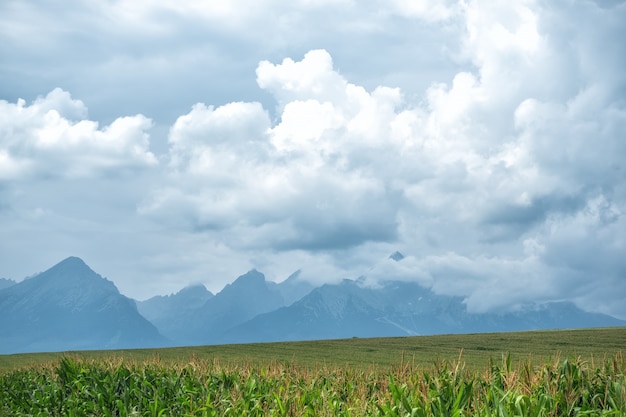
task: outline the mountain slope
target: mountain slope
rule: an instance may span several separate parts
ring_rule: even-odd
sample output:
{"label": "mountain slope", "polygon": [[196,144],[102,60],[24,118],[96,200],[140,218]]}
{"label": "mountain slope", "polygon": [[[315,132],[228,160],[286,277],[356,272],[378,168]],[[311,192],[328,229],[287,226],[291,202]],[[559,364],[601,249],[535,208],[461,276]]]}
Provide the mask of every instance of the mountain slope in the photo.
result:
{"label": "mountain slope", "polygon": [[465,333],[606,326],[625,326],[626,322],[605,315],[584,312],[571,303],[563,302],[529,306],[518,312],[473,314],[468,312],[461,298],[438,295],[416,283],[400,282],[389,282],[378,288],[363,287],[356,281],[345,280],[339,284],[322,286],[290,306],[258,316],[226,332],[220,341],[231,343],[294,340],[307,340],[337,338],[442,334],[447,333]]}
{"label": "mountain slope", "polygon": [[221,343],[238,343],[298,340],[310,340],[355,337],[394,336],[398,334],[393,325],[383,322],[377,321],[378,311],[373,302],[376,296],[374,291],[365,291],[358,295],[354,293],[351,283],[347,280],[338,285],[326,284],[312,291],[305,297],[289,306],[256,317],[249,321],[231,329],[222,336]]}
{"label": "mountain slope", "polygon": [[113,283],[103,278],[92,270],[79,258],[70,257],[44,272],[4,289],[0,291],[0,353],[20,352],[145,347],[167,344],[167,340],[159,334],[156,328],[139,314],[133,301],[121,295]]}
{"label": "mountain slope", "polygon": [[237,278],[233,283],[228,285],[214,297],[206,302],[199,312],[199,316],[202,320],[198,328],[197,341],[201,343],[217,343],[221,341],[222,334],[231,328],[251,319],[257,315],[271,311],[281,307],[285,304],[284,299],[274,286],[267,282],[263,274],[255,270],[251,271]]}
{"label": "mountain slope", "polygon": [[[292,296],[304,288],[297,283],[284,285],[266,281],[265,276],[256,270],[251,270],[223,288],[220,292],[213,296],[205,288],[191,287],[167,299],[157,297],[138,303],[139,310],[166,336],[178,345],[195,345],[219,343],[222,334],[234,326],[238,325],[260,314],[274,310],[285,305],[285,299],[280,290],[284,290],[287,296]],[[158,308],[164,309],[159,313]]]}
{"label": "mountain slope", "polygon": [[142,315],[157,327],[160,332],[169,339],[177,342],[177,344],[183,344],[194,341],[193,333],[189,334],[189,330],[194,327],[190,323],[199,321],[199,312],[202,306],[214,296],[205,286],[200,284],[186,287],[177,293],[172,295],[164,296],[156,296],[144,301],[137,301],[137,308]]}
{"label": "mountain slope", "polygon": [[214,295],[203,286],[188,287],[171,296],[159,296],[137,303],[140,313],[154,324],[161,333],[179,345],[192,345],[218,343],[225,339],[221,336],[232,328],[260,314],[274,310],[297,301],[313,289],[313,285],[299,277],[299,270],[280,283],[269,282],[261,272],[251,270],[223,288],[220,292]]}
{"label": "mountain slope", "polygon": [[7,288],[15,284],[17,283],[15,281],[3,278],[0,278],[0,290]]}
{"label": "mountain slope", "polygon": [[[94,272],[81,259],[71,257],[46,271],[0,290],[0,353],[187,345],[340,338],[488,332],[560,328],[625,326],[626,322],[604,315],[584,312],[571,303],[559,302],[526,306],[516,312],[473,314],[468,312],[462,298],[439,295],[413,282],[391,281],[372,287],[364,285],[364,280],[345,280],[337,284],[327,284],[314,289],[296,273],[280,284],[267,281],[262,273],[253,270],[239,277],[214,296],[203,285],[188,287],[173,295],[136,302],[121,295],[114,284]],[[399,252],[391,259],[401,261]]]}
{"label": "mountain slope", "polygon": [[317,287],[305,280],[301,279],[301,271],[299,270],[292,274],[286,279],[278,284],[274,284],[276,289],[281,295],[285,305],[290,305],[299,300]]}

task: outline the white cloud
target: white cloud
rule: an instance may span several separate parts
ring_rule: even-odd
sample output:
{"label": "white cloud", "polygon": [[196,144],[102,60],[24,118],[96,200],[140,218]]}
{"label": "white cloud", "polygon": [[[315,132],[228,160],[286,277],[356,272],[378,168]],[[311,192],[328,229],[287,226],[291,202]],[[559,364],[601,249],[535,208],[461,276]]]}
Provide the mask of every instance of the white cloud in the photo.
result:
{"label": "white cloud", "polygon": [[[214,174],[218,173],[220,169],[215,169],[205,164],[228,162],[214,157],[218,154],[225,154],[236,153],[244,159],[253,156],[262,149],[264,145],[266,132],[269,127],[269,119],[267,114],[259,103],[240,103],[228,103],[217,108],[208,107],[201,103],[196,104],[188,114],[178,118],[170,131],[169,138],[172,156],[171,165],[174,169],[188,170],[193,172]],[[229,171],[224,171],[224,175],[232,175]]]}
{"label": "white cloud", "polygon": [[360,87],[347,83],[332,67],[332,60],[326,51],[312,51],[301,62],[286,60],[280,66],[262,62],[258,69],[259,84],[272,90],[283,104],[280,123],[270,128],[268,116],[258,103],[231,103],[214,109],[198,103],[191,112],[177,120],[170,132],[171,154],[171,186],[155,192],[153,199],[142,207],[143,212],[176,220],[180,216],[187,219],[189,226],[198,229],[237,229],[237,236],[233,238],[225,231],[222,239],[241,247],[270,247],[280,250],[299,248],[316,250],[357,246],[365,241],[396,239],[396,211],[392,203],[397,191],[387,189],[383,178],[378,178],[376,170],[370,172],[360,171],[371,164],[364,157],[354,158],[368,141],[367,123],[374,127],[373,146],[386,146],[384,139],[376,134],[389,132],[388,122],[384,121],[376,126],[377,118],[394,118],[393,105],[398,99],[396,91],[381,88],[370,94]]}
{"label": "white cloud", "polygon": [[[385,243],[384,251],[396,244],[426,251],[421,261],[413,257],[414,278],[433,285],[434,290],[464,296],[471,311],[513,308],[529,301],[558,299],[567,282],[561,279],[563,269],[543,263],[552,250],[548,232],[561,218],[573,218],[583,211],[590,198],[606,198],[596,179],[611,177],[600,160],[611,161],[623,151],[615,131],[621,129],[622,111],[572,89],[563,101],[564,88],[543,87],[534,73],[547,65],[550,72],[567,70],[553,66],[567,61],[558,57],[545,63],[542,58],[559,53],[540,30],[534,3],[485,9],[472,2],[465,10],[468,20],[466,51],[477,70],[458,72],[449,85],[439,82],[426,91],[423,102],[408,103],[400,89],[380,86],[371,91],[347,81],[333,66],[333,60],[326,50],[310,50],[300,62],[287,58],[277,65],[263,60],[257,68],[257,83],[276,98],[280,119],[272,126],[260,105],[249,103],[254,108],[225,135],[233,140],[223,141],[211,123],[214,114],[230,114],[228,106],[245,107],[244,103],[234,103],[212,110],[201,104],[176,122],[170,137],[177,189],[161,189],[146,212],[161,213],[169,206],[168,216],[188,218],[192,227],[220,230],[219,239],[243,250],[265,247],[281,252],[295,249],[337,251],[370,247],[372,242]],[[597,129],[601,119],[614,128],[595,137],[608,144],[604,148],[583,139]],[[408,277],[411,271],[391,271],[388,265],[370,271],[372,278],[385,275]],[[239,148],[241,136],[257,145]],[[495,46],[486,41],[495,33],[502,37]],[[181,143],[194,160],[181,158]],[[194,181],[190,175],[202,175],[204,182]],[[581,159],[563,160],[569,154]],[[212,116],[201,118],[199,111]]]}
{"label": "white cloud", "polygon": [[301,61],[295,62],[290,58],[285,58],[281,64],[275,65],[267,61],[262,61],[257,68],[257,82],[260,87],[271,92],[282,104],[298,99],[302,100],[313,99],[323,102],[328,101],[333,101],[334,96],[346,86],[347,82],[333,70],[332,57],[324,50],[315,50],[307,52]]}
{"label": "white cloud", "polygon": [[147,131],[151,126],[151,121],[142,115],[118,118],[108,126],[99,130],[98,123],[85,119],[88,111],[81,101],[72,99],[68,93],[57,88],[44,97],[40,97],[29,106],[21,99],[15,104],[0,100],[0,157],[4,162],[0,171],[0,179],[9,180],[17,180],[33,176],[48,177],[73,177],[90,176],[105,172],[110,174],[121,171],[149,166],[157,164],[156,158],[150,151]]}
{"label": "white cloud", "polygon": [[[300,268],[307,277],[319,281],[369,274],[371,279],[393,276],[418,280],[440,292],[463,296],[471,310],[514,308],[526,302],[564,299],[625,317],[623,271],[625,188],[626,75],[624,68],[626,7],[622,3],[507,1],[320,2],[236,1],[208,4],[164,1],[141,4],[126,1],[75,6],[72,11],[31,3],[4,2],[0,11],[0,55],[8,57],[0,67],[0,93],[11,101],[0,101],[0,213],[4,226],[20,216],[13,231],[34,230],[52,221],[70,229],[103,231],[111,223],[134,230],[137,223],[151,232],[129,239],[142,249],[132,275],[118,267],[129,289],[161,281],[171,289],[177,272],[194,280],[212,280],[214,289],[253,266],[279,279]],[[62,202],[89,195],[84,215]],[[401,263],[385,260],[398,248],[407,256]],[[27,104],[16,97],[33,98],[42,92],[53,91]],[[109,190],[110,201],[96,195],[95,190]],[[134,173],[116,179],[111,173]],[[137,269],[150,269],[150,278]]]}
{"label": "white cloud", "polygon": [[391,3],[392,8],[398,13],[403,16],[410,17],[415,17],[429,21],[435,22],[448,19],[453,15],[455,6],[454,1],[440,0],[393,0]]}

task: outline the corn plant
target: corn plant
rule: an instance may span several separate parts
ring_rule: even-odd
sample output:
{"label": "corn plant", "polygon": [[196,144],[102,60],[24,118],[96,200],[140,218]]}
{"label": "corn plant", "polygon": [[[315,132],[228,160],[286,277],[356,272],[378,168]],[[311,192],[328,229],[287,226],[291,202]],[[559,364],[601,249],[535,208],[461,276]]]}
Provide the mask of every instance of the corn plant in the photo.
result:
{"label": "corn plant", "polygon": [[218,363],[195,358],[184,364],[163,364],[158,360],[142,363],[100,360],[88,361],[65,357],[53,366],[16,370],[0,374],[0,416],[57,416],[70,417],[114,416],[118,417],[213,416],[382,416],[451,417],[474,416],[626,416],[626,366],[622,355],[616,355],[597,368],[577,357],[536,365],[528,361],[514,367],[509,356],[504,357],[501,364],[491,363],[487,369],[466,369],[461,362],[440,362],[429,371],[408,364],[397,368],[366,370],[336,367],[306,368],[276,363],[269,366],[256,366],[248,364],[222,366]]}

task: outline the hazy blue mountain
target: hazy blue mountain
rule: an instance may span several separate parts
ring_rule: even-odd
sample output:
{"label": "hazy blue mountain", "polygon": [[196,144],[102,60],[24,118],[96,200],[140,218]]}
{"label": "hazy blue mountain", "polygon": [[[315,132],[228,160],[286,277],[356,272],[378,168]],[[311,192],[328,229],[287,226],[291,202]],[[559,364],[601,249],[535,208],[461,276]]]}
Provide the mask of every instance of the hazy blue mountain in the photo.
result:
{"label": "hazy blue mountain", "polygon": [[201,322],[197,334],[197,341],[201,343],[216,343],[220,341],[223,333],[232,328],[260,314],[272,311],[284,305],[284,299],[272,283],[268,283],[263,274],[255,270],[250,271],[239,277],[231,284],[227,285],[214,297],[206,302],[200,311]]}
{"label": "hazy blue mountain", "polygon": [[201,284],[187,286],[175,294],[163,296],[156,296],[144,301],[137,301],[137,306],[140,313],[150,321],[158,320],[178,313],[182,310],[196,310],[206,303],[210,298],[214,297],[214,294],[207,290],[205,286]]}
{"label": "hazy blue mountain", "polygon": [[397,262],[398,262],[405,258],[405,257],[401,252],[397,251],[396,251],[389,256],[389,258]]}
{"label": "hazy blue mountain", "polygon": [[[608,326],[626,326],[626,322],[605,315],[585,312],[568,302],[528,305],[516,312],[473,314],[468,312],[462,298],[439,295],[413,282],[390,281],[374,287],[366,286],[364,280],[348,280],[315,288],[295,273],[281,283],[267,282],[263,273],[253,270],[239,277],[214,296],[202,285],[190,286],[173,295],[155,297],[138,303],[121,295],[114,284],[94,272],[81,259],[72,257],[37,275],[0,289],[0,353],[188,345],[339,338],[442,334]],[[391,259],[401,263],[403,257],[399,252],[391,255]]]}
{"label": "hazy blue mountain", "polygon": [[278,284],[266,281],[265,276],[256,270],[251,270],[223,288],[219,293],[200,302],[207,295],[198,295],[198,288],[190,288],[172,297],[176,302],[171,306],[178,305],[178,300],[183,301],[192,296],[194,301],[187,306],[168,310],[167,314],[157,315],[152,308],[164,300],[146,300],[152,302],[147,307],[142,303],[138,303],[140,311],[147,311],[146,317],[150,319],[163,334],[179,345],[193,345],[219,343],[224,332],[260,314],[274,310],[285,305],[285,297],[292,297],[304,288],[295,277],[285,284]]}
{"label": "hazy blue mountain", "polygon": [[236,343],[266,341],[327,339],[334,338],[420,335],[452,333],[464,333],[607,326],[625,326],[626,322],[601,314],[584,312],[571,303],[563,302],[529,306],[519,312],[474,314],[468,312],[461,298],[438,295],[416,283],[400,282],[389,282],[378,288],[363,287],[358,281],[345,280],[339,284],[322,286],[290,306],[257,316],[225,333],[220,342]]}
{"label": "hazy blue mountain", "polygon": [[7,288],[15,284],[16,284],[16,282],[12,280],[3,278],[0,278],[0,290]]}
{"label": "hazy blue mountain", "polygon": [[326,284],[312,291],[300,300],[289,306],[258,316],[247,322],[235,327],[223,335],[221,342],[226,343],[240,343],[285,340],[309,340],[352,337],[389,336],[399,334],[392,325],[376,320],[379,310],[375,307],[376,299],[375,290],[355,291],[354,281],[345,280],[340,284],[336,285]]}
{"label": "hazy blue mountain", "polygon": [[221,342],[223,333],[234,327],[262,313],[268,312],[293,303],[311,291],[315,286],[300,278],[300,271],[296,272],[280,283],[268,282],[262,273],[252,270],[238,278],[214,296],[203,286],[188,287],[176,294],[169,296],[158,296],[142,302],[136,302],[140,313],[154,324],[162,334],[179,345],[195,345]]}
{"label": "hazy blue mountain", "polygon": [[284,305],[290,305],[303,297],[312,291],[315,287],[314,285],[300,277],[302,271],[298,270],[292,274],[285,280],[280,283],[275,284],[273,283],[269,283],[270,289],[273,285],[282,297]]}
{"label": "hazy blue mountain", "polygon": [[186,287],[177,293],[172,295],[162,296],[156,296],[144,301],[137,301],[137,307],[140,313],[152,323],[156,326],[160,333],[178,344],[195,341],[193,336],[188,334],[191,322],[198,322],[200,318],[200,309],[209,300],[214,297],[214,294],[207,290],[205,286],[201,284]]}
{"label": "hazy blue mountain", "polygon": [[44,272],[13,285],[0,291],[0,353],[20,352],[147,347],[167,344],[167,340],[158,333],[157,329],[138,312],[134,302],[128,298],[121,295],[113,283],[103,278],[92,270],[79,258],[70,257]]}

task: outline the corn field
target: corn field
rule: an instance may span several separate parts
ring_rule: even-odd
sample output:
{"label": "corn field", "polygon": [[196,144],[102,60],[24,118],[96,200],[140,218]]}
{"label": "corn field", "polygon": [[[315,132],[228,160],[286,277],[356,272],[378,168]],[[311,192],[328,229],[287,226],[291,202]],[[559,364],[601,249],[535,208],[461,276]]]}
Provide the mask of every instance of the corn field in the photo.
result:
{"label": "corn field", "polygon": [[278,362],[263,366],[249,365],[221,365],[217,362],[192,358],[185,365],[163,364],[156,360],[144,363],[129,363],[117,359],[91,361],[66,357],[55,363],[35,368],[14,370],[0,374],[0,416],[239,416],[560,416],[626,416],[626,365],[622,354],[598,365],[574,358],[549,362],[535,367],[529,360],[513,367],[508,356],[484,369],[469,370],[461,363],[439,362],[428,371],[412,365],[402,365],[386,370],[374,369],[368,370],[336,367],[306,368]]}

